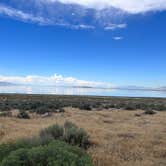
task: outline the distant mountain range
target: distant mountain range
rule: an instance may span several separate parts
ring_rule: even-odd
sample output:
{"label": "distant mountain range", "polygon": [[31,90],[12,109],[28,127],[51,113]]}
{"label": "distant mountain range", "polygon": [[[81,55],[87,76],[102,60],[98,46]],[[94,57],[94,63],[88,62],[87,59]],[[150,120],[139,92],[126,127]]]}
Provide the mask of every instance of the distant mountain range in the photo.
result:
{"label": "distant mountain range", "polygon": [[160,87],[157,89],[164,91],[166,91],[166,86],[162,87]]}
{"label": "distant mountain range", "polygon": [[18,85],[13,83],[8,82],[0,82],[0,86],[11,86]]}
{"label": "distant mountain range", "polygon": [[[61,87],[66,87],[70,88],[68,87],[75,88],[87,88],[92,89],[90,88],[94,89],[92,88],[97,89],[95,88],[100,89],[110,89],[125,90],[136,90],[151,91],[166,91],[166,86],[159,87],[153,88],[155,87],[149,87],[133,86],[120,86],[108,88],[109,87],[105,88],[103,87],[99,87],[83,86],[58,86]],[[24,84],[15,84],[17,83],[6,82],[0,81],[0,86],[20,86]],[[32,85],[24,85],[27,86],[34,86]],[[50,85],[53,86],[55,85]]]}
{"label": "distant mountain range", "polygon": [[134,86],[122,86],[120,87],[116,87],[112,89],[126,90],[137,90],[150,91],[166,91],[166,87],[148,87]]}

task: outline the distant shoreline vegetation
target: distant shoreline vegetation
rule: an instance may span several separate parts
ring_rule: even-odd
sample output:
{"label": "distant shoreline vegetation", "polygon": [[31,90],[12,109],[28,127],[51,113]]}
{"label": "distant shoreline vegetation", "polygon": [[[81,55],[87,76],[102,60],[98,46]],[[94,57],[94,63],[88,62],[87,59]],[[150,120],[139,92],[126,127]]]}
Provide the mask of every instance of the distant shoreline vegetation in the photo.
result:
{"label": "distant shoreline vegetation", "polygon": [[63,110],[64,107],[69,107],[78,108],[81,110],[93,111],[94,110],[99,110],[99,111],[104,109],[111,110],[117,109],[124,110],[138,110],[136,109],[145,110],[166,111],[166,98],[145,98],[136,97],[138,98],[126,97],[110,97],[88,96],[83,96],[61,95],[37,95],[5,94],[1,94],[0,97],[0,112],[9,111],[13,110],[14,109],[23,110],[32,112],[36,112],[38,114],[43,114],[49,112],[58,112],[59,110]]}

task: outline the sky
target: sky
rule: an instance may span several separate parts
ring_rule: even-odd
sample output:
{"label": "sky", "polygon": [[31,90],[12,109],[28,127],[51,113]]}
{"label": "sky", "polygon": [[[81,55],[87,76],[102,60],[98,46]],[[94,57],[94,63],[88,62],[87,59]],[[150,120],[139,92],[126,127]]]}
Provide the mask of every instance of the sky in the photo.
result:
{"label": "sky", "polygon": [[126,86],[130,85],[137,86],[147,86],[151,87],[166,86],[166,28],[166,0],[101,0],[16,0],[0,0],[0,81],[28,84],[69,85],[88,86]]}

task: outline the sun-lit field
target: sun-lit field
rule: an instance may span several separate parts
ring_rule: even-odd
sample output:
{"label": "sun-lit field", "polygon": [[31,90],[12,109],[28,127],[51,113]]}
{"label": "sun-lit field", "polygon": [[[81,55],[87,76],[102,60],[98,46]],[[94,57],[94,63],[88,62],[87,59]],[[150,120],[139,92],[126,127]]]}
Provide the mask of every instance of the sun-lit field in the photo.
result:
{"label": "sun-lit field", "polygon": [[[13,117],[0,117],[0,143],[15,141],[16,139],[26,137],[30,137],[34,135],[37,135],[40,130],[50,125],[55,123],[62,124],[66,121],[70,121],[75,123],[78,126],[85,129],[88,133],[90,135],[90,139],[94,145],[88,149],[88,153],[92,156],[95,166],[166,166],[166,112],[158,112],[154,115],[146,115],[140,110],[134,111],[118,110],[85,111],[74,108],[69,107],[65,109],[65,113],[54,113],[51,117],[43,118],[39,115],[31,114],[31,119],[26,120]],[[17,114],[17,111],[12,112]]]}

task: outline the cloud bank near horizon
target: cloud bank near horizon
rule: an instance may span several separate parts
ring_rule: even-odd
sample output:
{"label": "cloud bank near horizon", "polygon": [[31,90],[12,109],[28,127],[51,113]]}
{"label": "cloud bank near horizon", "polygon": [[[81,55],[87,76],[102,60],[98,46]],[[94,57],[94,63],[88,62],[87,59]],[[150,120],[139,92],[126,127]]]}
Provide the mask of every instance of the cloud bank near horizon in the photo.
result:
{"label": "cloud bank near horizon", "polygon": [[136,14],[143,13],[151,11],[155,11],[166,10],[166,0],[139,0],[141,1],[135,0],[95,0],[27,0],[1,0],[0,5],[0,15],[6,16],[23,21],[37,23],[41,25],[51,25],[62,26],[67,27],[73,29],[88,29],[92,30],[96,28],[101,28],[104,30],[110,30],[123,29],[127,27],[125,20],[125,18],[131,15]]}
{"label": "cloud bank near horizon", "polygon": [[64,86],[82,86],[99,87],[110,87],[111,85],[112,84],[102,82],[98,82],[92,81],[82,80],[72,77],[65,77],[61,75],[53,74],[55,75],[49,76],[40,76],[36,75],[22,76],[6,76],[0,75],[0,82],[6,82],[18,84],[31,85],[47,85]]}

